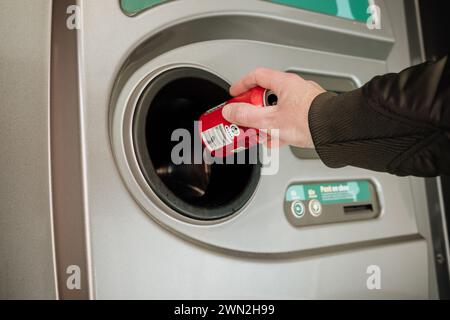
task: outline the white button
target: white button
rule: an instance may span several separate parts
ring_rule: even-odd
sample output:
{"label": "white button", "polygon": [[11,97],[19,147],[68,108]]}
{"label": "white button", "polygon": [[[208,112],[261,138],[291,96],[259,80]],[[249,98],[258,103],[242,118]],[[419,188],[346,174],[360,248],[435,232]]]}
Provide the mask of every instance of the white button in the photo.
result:
{"label": "white button", "polygon": [[320,216],[322,212],[322,208],[321,203],[317,200],[311,200],[308,205],[310,213],[315,217],[316,217]]}

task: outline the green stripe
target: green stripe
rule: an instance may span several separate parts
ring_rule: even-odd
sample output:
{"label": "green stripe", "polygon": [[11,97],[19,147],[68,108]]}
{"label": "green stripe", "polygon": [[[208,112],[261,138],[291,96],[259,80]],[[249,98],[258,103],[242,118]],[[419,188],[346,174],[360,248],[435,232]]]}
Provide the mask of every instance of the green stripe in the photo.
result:
{"label": "green stripe", "polygon": [[369,17],[367,10],[369,4],[367,0],[268,0],[274,3],[280,4],[297,8],[306,10],[325,14],[362,22],[366,22]]}
{"label": "green stripe", "polygon": [[317,199],[323,204],[334,204],[358,202],[368,201],[371,200],[370,186],[370,182],[366,180],[361,181],[350,181],[334,182],[315,184],[299,184],[291,185],[288,189],[285,197],[286,201],[296,201],[294,200],[308,201],[313,199]]}
{"label": "green stripe", "polygon": [[[268,1],[279,4],[293,7],[306,10],[325,14],[362,22],[366,22],[369,16],[367,12],[368,4],[368,0],[268,0]],[[141,11],[165,2],[168,0],[121,0],[121,8],[128,14],[135,14]]]}
{"label": "green stripe", "polygon": [[167,1],[165,0],[121,0],[121,4],[122,10],[123,10],[128,14],[135,14],[141,11],[159,4]]}

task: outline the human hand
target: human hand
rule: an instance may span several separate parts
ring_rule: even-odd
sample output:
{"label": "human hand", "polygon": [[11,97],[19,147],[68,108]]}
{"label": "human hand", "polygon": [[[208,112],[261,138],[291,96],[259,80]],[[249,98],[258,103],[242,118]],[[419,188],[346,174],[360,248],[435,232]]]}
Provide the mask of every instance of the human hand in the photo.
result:
{"label": "human hand", "polygon": [[278,97],[278,101],[277,105],[264,108],[256,107],[250,104],[244,103],[233,103],[224,107],[222,113],[225,119],[235,124],[247,127],[261,129],[278,129],[278,132],[273,130],[269,131],[267,144],[271,147],[287,144],[299,147],[308,148],[314,148],[308,121],[308,115],[311,104],[316,97],[326,91],[315,82],[306,80],[297,75],[264,68],[258,68],[245,76],[240,80],[231,86],[230,90],[231,96],[237,96],[256,86],[260,86],[264,88],[272,90]]}

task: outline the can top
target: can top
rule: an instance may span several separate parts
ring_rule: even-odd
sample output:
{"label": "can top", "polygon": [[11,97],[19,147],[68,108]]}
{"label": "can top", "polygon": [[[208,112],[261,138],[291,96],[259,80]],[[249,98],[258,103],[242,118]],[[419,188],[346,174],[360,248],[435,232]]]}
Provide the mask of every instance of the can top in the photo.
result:
{"label": "can top", "polygon": [[271,90],[266,89],[264,93],[264,105],[265,107],[269,106],[273,106],[277,105],[278,99],[277,95]]}

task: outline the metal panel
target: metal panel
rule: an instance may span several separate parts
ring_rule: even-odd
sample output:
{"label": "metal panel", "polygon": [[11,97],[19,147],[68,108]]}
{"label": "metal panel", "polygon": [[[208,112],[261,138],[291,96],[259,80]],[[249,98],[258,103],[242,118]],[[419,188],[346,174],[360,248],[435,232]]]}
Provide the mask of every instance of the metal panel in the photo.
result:
{"label": "metal panel", "polygon": [[[92,297],[89,242],[87,210],[85,206],[86,194],[83,140],[82,142],[83,115],[82,110],[83,104],[81,78],[79,71],[80,58],[78,42],[81,32],[76,29],[68,29],[66,23],[66,17],[67,8],[74,3],[70,0],[53,1],[51,85],[51,152],[55,248],[59,295],[60,299],[86,299]],[[79,279],[79,286],[75,287],[68,286],[67,281],[72,273]]]}
{"label": "metal panel", "polygon": [[[194,65],[204,66],[232,82],[236,80],[244,73],[260,65],[283,70],[295,63],[299,69],[312,69],[319,73],[326,70],[330,73],[343,74],[352,69],[357,82],[367,81],[371,74],[385,72],[383,63],[361,59],[299,49],[282,47],[277,45],[228,40],[203,42],[173,50],[147,63],[132,76],[115,103],[111,105],[114,115],[112,125],[113,150],[124,179],[130,191],[148,213],[169,228],[195,240],[229,250],[256,253],[276,253],[357,241],[417,233],[410,203],[412,200],[407,180],[384,174],[349,167],[338,170],[327,168],[318,160],[299,160],[285,147],[280,149],[280,162],[278,174],[271,176],[262,176],[256,193],[244,212],[226,223],[214,225],[207,228],[199,228],[171,218],[177,214],[169,209],[145,187],[145,182],[139,174],[132,176],[127,173],[134,168],[133,162],[124,158],[124,154],[131,152],[124,150],[131,141],[127,138],[122,142],[121,136],[130,137],[129,124],[131,123],[130,108],[124,110],[129,100],[134,102],[139,96],[129,94],[144,86],[149,79],[142,81],[152,71],[179,61]],[[283,215],[283,198],[284,192],[290,183],[298,181],[335,180],[356,179],[358,178],[371,178],[379,184],[384,196],[385,207],[388,213],[370,223],[362,222],[347,224],[330,228],[313,228],[300,232],[286,226],[287,221],[279,218]],[[275,234],[283,234],[284,237],[272,239],[267,237],[268,228]],[[234,52],[239,52],[239,59],[211,59],[211,57],[233,57]],[[242,241],[248,237],[249,229],[253,240]]]}
{"label": "metal panel", "polygon": [[[179,63],[195,64],[213,71],[231,83],[249,70],[262,65],[278,69],[330,74],[349,78],[359,85],[377,74],[398,70],[409,64],[405,60],[408,44],[395,38],[404,36],[404,30],[395,24],[393,34],[388,20],[381,31],[368,31],[363,24],[354,25],[348,21],[262,2],[263,1],[177,1],[158,6],[133,18],[126,17],[117,6],[104,1],[84,1],[84,28],[89,31],[82,36],[83,57],[82,76],[85,81],[86,99],[83,107],[86,150],[88,205],[91,220],[92,250],[94,258],[96,293],[98,298],[204,298],[249,297],[253,298],[384,297],[426,298],[429,294],[427,247],[418,234],[409,179],[352,168],[328,169],[317,160],[299,160],[286,148],[281,149],[281,161],[279,175],[262,177],[260,186],[248,207],[233,219],[215,225],[203,226],[182,221],[150,193],[144,193],[131,173],[126,161],[116,164],[114,159],[123,147],[119,139],[110,149],[109,134],[117,134],[122,123],[113,124],[110,131],[105,117],[113,106],[119,110],[110,120],[123,117],[124,106],[142,79],[162,67]],[[385,196],[381,199],[385,211],[379,219],[341,224],[330,227],[317,226],[300,230],[290,226],[282,214],[282,195],[291,181],[368,178],[378,182]],[[379,292],[369,291],[365,285],[366,266],[377,263],[386,273],[386,288]],[[380,4],[384,13],[401,17],[402,6],[388,6],[383,0]],[[334,46],[338,38],[347,43],[347,48]],[[270,31],[276,27],[283,31],[283,38]],[[107,45],[99,45],[99,39],[108,39]],[[350,48],[352,42],[359,50]],[[311,39],[320,39],[320,45]],[[114,83],[118,75],[121,81]]]}
{"label": "metal panel", "polygon": [[[265,176],[249,205],[232,219],[208,226],[182,220],[150,192],[144,193],[127,161],[116,161],[123,147],[119,138],[111,149],[110,134],[122,137],[124,114],[110,113],[111,108],[121,111],[140,81],[159,68],[182,63],[193,64],[209,70],[232,82],[251,69],[260,66],[347,78],[360,85],[376,74],[399,70],[409,65],[411,53],[406,34],[405,12],[402,2],[377,1],[384,17],[382,30],[367,30],[364,24],[260,1],[230,1],[190,0],[169,2],[131,18],[123,14],[117,0],[77,1],[83,15],[81,31],[69,31],[66,27],[66,8],[74,2],[63,0],[53,1],[52,91],[49,111],[51,2],[27,1],[27,6],[8,0],[1,3],[1,18],[2,42],[9,45],[1,47],[2,67],[0,92],[5,105],[1,107],[2,135],[8,139],[1,144],[2,187],[0,248],[3,254],[0,272],[0,298],[56,298],[58,290],[55,285],[55,267],[58,271],[59,298],[423,298],[436,296],[436,286],[423,179],[401,178],[354,168],[328,169],[317,160],[297,159],[288,148],[281,148],[280,172],[275,176]],[[372,179],[381,190],[382,216],[373,220],[295,229],[285,218],[282,207],[283,193],[293,181],[314,181],[331,179]],[[82,269],[82,290],[71,291],[66,288],[66,268],[73,263]],[[382,274],[382,290],[367,290],[367,267],[372,265],[380,266]],[[53,253],[50,179],[50,135],[51,148],[56,260]]]}

